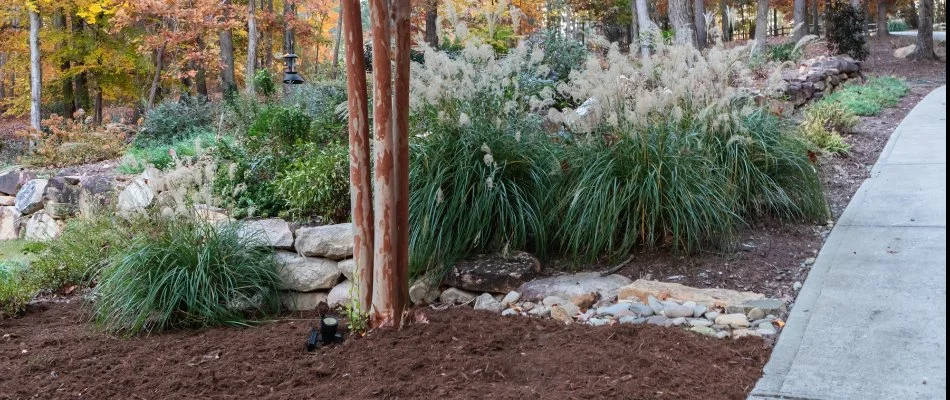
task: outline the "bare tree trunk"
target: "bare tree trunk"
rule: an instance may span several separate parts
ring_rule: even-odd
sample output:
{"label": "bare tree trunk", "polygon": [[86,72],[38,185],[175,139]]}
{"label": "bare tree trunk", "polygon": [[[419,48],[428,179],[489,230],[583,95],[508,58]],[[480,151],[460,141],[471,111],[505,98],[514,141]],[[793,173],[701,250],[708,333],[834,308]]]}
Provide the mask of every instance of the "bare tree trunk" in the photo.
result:
{"label": "bare tree trunk", "polygon": [[933,25],[934,5],[933,0],[920,0],[919,9],[917,10],[919,21],[916,49],[914,54],[914,58],[919,59],[937,59],[934,51],[933,30]]}
{"label": "bare tree trunk", "polygon": [[[206,99],[208,98],[208,89],[207,84],[206,69],[202,61],[195,62],[196,74],[195,78],[196,82],[196,90],[198,95]],[[204,51],[205,45],[200,34],[196,40],[196,46],[199,51]]]}
{"label": "bare tree trunk", "polygon": [[371,14],[374,90],[374,192],[373,205],[375,220],[374,243],[374,258],[373,303],[370,319],[371,327],[396,326],[400,316],[396,314],[396,305],[394,301],[397,297],[392,284],[396,267],[395,240],[397,240],[394,221],[395,205],[393,174],[394,162],[394,149],[392,115],[392,77],[391,30],[389,9],[387,0],[369,0]]}
{"label": "bare tree trunk", "polygon": [[[219,33],[220,55],[223,66],[221,73],[221,77],[225,92],[233,91],[236,87],[235,72],[235,63],[232,31],[229,27],[228,29],[222,29]],[[224,19],[228,21],[230,12],[231,0],[222,0],[221,4],[225,9]]]}
{"label": "bare tree trunk", "polygon": [[[339,58],[342,35],[343,18],[338,16],[338,22],[336,30],[336,36],[333,53],[333,57],[331,77],[335,80],[338,78],[338,74]],[[341,14],[343,6],[342,4],[344,0],[341,0]]]}
{"label": "bare tree trunk", "polygon": [[890,35],[888,28],[888,20],[887,16],[888,10],[890,6],[890,1],[884,0],[878,0],[877,5],[877,19],[876,23],[877,27],[876,37],[884,38]]}
{"label": "bare tree trunk", "polygon": [[641,55],[644,59],[649,58],[652,35],[649,17],[649,12],[647,6],[646,0],[635,0],[637,11],[637,16],[639,29],[640,49]]}
{"label": "bare tree trunk", "polygon": [[[264,33],[264,48],[263,61],[262,68],[269,69],[271,68],[274,57],[273,56],[273,30]],[[267,0],[266,4],[268,16],[272,16],[274,11],[273,0]]]}
{"label": "bare tree trunk", "polygon": [[639,24],[637,8],[636,1],[631,1],[630,8],[632,19],[631,17],[630,36],[630,50],[631,54],[637,51],[636,49],[639,45],[640,36],[639,31]]}
{"label": "bare tree trunk", "polygon": [[[72,79],[62,78],[61,88],[62,92],[63,116],[67,118],[71,117],[75,111],[75,106]],[[54,25],[57,30],[62,32],[64,40],[57,46],[61,50],[69,47],[68,38],[69,37],[67,16],[63,8],[59,8],[54,17]],[[60,68],[61,73],[65,76],[69,72],[70,66],[69,59],[65,58],[61,61]]]}
{"label": "bare tree trunk", "polygon": [[256,70],[257,57],[258,37],[256,15],[256,0],[248,0],[248,15],[247,19],[248,33],[248,44],[246,66],[246,81],[245,83],[247,94],[253,98],[256,92],[254,78]]}
{"label": "bare tree trunk", "polygon": [[285,0],[283,8],[283,19],[284,31],[283,46],[285,54],[293,52],[294,46],[294,36],[292,24],[292,21],[294,13],[294,5],[293,0]]}
{"label": "bare tree trunk", "polygon": [[167,43],[163,43],[155,54],[155,71],[152,80],[146,109],[149,110],[153,108],[155,103],[157,93],[161,80],[160,78],[163,67],[163,54]]}
{"label": "bare tree trunk", "polygon": [[668,0],[668,10],[669,18],[674,30],[674,41],[678,44],[689,44],[696,45],[692,22],[689,17],[689,9],[687,0]]}
{"label": "bare tree trunk", "polygon": [[817,36],[821,34],[820,28],[820,24],[821,18],[819,10],[819,0],[811,0],[812,15],[813,29],[812,34]]}
{"label": "bare tree trunk", "polygon": [[[82,109],[85,111],[91,110],[92,102],[88,85],[88,73],[83,71],[73,77],[75,103],[77,109]],[[72,30],[74,36],[82,35],[85,28],[85,23],[83,19],[74,14],[72,17]],[[76,60],[74,64],[77,69],[82,70],[85,63],[81,60]]]}
{"label": "bare tree trunk", "polygon": [[425,41],[433,48],[438,48],[439,44],[438,35],[438,0],[428,0],[426,4],[425,19]]}
{"label": "bare tree trunk", "polygon": [[360,0],[342,0],[341,17],[344,21],[346,44],[345,64],[347,77],[350,178],[351,212],[353,223],[355,272],[357,292],[356,297],[360,314],[365,315],[369,314],[372,304],[373,286],[373,265],[374,221],[370,156],[370,142],[367,88]]}
{"label": "bare tree trunk", "polygon": [[7,57],[6,53],[0,52],[0,100],[7,98],[6,87],[6,73],[5,68]]}
{"label": "bare tree trunk", "polygon": [[693,10],[696,32],[697,46],[701,49],[707,47],[707,36],[704,0],[694,0],[693,2],[694,10]]}
{"label": "bare tree trunk", "polygon": [[95,125],[101,125],[103,122],[103,106],[104,108],[102,88],[97,84],[95,89],[94,106],[94,116],[93,120]]}
{"label": "bare tree trunk", "polygon": [[727,0],[720,0],[719,7],[719,11],[721,19],[720,27],[722,31],[722,39],[725,43],[732,40],[731,29],[729,22]]}
{"label": "bare tree trunk", "polygon": [[795,31],[793,33],[793,40],[797,42],[806,35],[808,30],[806,21],[807,9],[806,0],[794,0],[793,13],[793,23]]}
{"label": "bare tree trunk", "polygon": [[31,91],[30,114],[30,126],[37,131],[41,129],[41,98],[42,72],[40,48],[39,34],[41,26],[41,19],[39,13],[31,9],[29,12],[30,26],[29,35],[30,57],[30,85]]}
{"label": "bare tree trunk", "polygon": [[766,50],[767,42],[767,32],[768,18],[769,0],[757,0],[756,5],[756,24],[754,36],[755,44],[754,43],[753,53],[757,55],[764,55]]}
{"label": "bare tree trunk", "polygon": [[394,305],[394,312],[400,326],[404,323],[403,317],[409,302],[409,186],[409,111],[410,69],[410,21],[411,9],[410,0],[393,0],[396,38],[394,95],[393,106],[393,145],[395,152],[392,178],[394,183],[393,188],[395,200],[395,263],[390,279],[392,301]]}

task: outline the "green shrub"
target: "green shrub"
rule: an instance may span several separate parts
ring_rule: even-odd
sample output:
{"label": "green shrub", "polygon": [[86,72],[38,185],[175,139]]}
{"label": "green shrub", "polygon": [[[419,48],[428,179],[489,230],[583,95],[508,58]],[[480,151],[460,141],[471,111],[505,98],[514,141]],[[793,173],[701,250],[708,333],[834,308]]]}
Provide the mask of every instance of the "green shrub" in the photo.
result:
{"label": "green shrub", "polygon": [[889,20],[887,23],[887,28],[889,32],[899,32],[906,31],[910,29],[905,21],[901,20]]}
{"label": "green shrub", "polygon": [[859,118],[840,104],[826,101],[822,101],[809,106],[804,113],[804,119],[799,128],[802,136],[820,150],[833,153],[845,153],[850,149],[850,145],[845,142],[840,134],[848,132],[859,122]]}
{"label": "green shrub", "polygon": [[254,76],[254,81],[256,92],[266,98],[273,96],[276,92],[276,85],[272,75],[267,69],[259,69]]}
{"label": "green shrub", "polygon": [[99,297],[92,305],[94,322],[110,331],[126,333],[130,335],[176,328],[205,327],[225,324],[247,325],[244,308],[266,313],[278,311],[279,305],[278,291],[279,287],[278,265],[272,249],[262,245],[258,238],[240,235],[236,225],[217,226],[187,218],[153,220],[157,231],[154,235],[137,237],[130,245],[126,246],[100,274],[98,289]]}
{"label": "green shrub", "polygon": [[841,104],[845,108],[854,114],[860,116],[871,116],[878,115],[884,108],[894,106],[909,92],[909,88],[903,80],[893,77],[876,77],[869,80],[864,84],[847,84],[837,91],[825,97],[825,101]]}
{"label": "green shrub", "polygon": [[776,45],[769,46],[767,56],[769,60],[782,62],[787,61],[793,61],[799,59],[802,54],[796,47],[794,42],[787,42]]}
{"label": "green shrub", "polygon": [[826,5],[824,17],[829,50],[836,54],[846,54],[858,60],[864,60],[869,55],[869,51],[864,33],[865,16],[862,11],[844,0],[831,0]]}
{"label": "green shrub", "polygon": [[349,154],[347,145],[335,142],[321,148],[314,144],[307,145],[308,150],[281,173],[276,183],[276,191],[284,196],[287,204],[287,212],[299,218],[319,216],[325,221],[343,222],[348,219],[350,205],[349,188]]}
{"label": "green shrub", "polygon": [[169,101],[161,103],[147,113],[138,134],[133,143],[136,147],[145,148],[160,145],[168,145],[175,142],[191,138],[202,132],[210,131],[215,121],[215,113],[213,105],[204,98],[199,96],[193,97],[184,95],[177,101]]}
{"label": "green shrub", "polygon": [[7,318],[11,318],[19,315],[25,311],[27,305],[34,295],[34,291],[25,278],[27,271],[27,266],[21,263],[5,261],[0,261],[0,319]]}
{"label": "green shrub", "polygon": [[161,170],[165,170],[175,165],[175,158],[193,157],[199,154],[202,149],[206,149],[214,145],[216,140],[214,132],[199,132],[196,137],[184,139],[170,144],[159,144],[145,148],[137,147],[131,147],[126,153],[117,170],[122,174],[137,174],[142,172],[147,166],[151,165]]}
{"label": "green shrub", "polygon": [[312,141],[318,143],[325,143],[335,140],[347,140],[347,125],[345,117],[345,108],[338,108],[345,104],[347,97],[345,82],[330,81],[310,83],[296,86],[282,102],[285,106],[298,108],[311,118],[311,133]]}
{"label": "green shrub", "polygon": [[586,45],[582,42],[568,37],[564,34],[556,30],[545,30],[540,36],[540,48],[544,50],[543,64],[547,66],[550,70],[550,75],[545,78],[559,81],[567,81],[572,70],[582,67],[590,54]]}
{"label": "green shrub", "polygon": [[266,147],[276,150],[284,146],[298,145],[308,141],[310,133],[311,118],[299,108],[283,106],[268,106],[262,110],[248,131],[248,137],[252,139],[250,143],[256,146],[255,150]]}
{"label": "green shrub", "polygon": [[47,250],[31,264],[30,278],[36,288],[57,291],[72,285],[81,285],[89,283],[97,271],[104,266],[110,258],[127,246],[133,235],[147,232],[143,227],[149,224],[137,220],[129,221],[116,216],[100,213],[95,215],[69,219],[60,237],[48,243]]}

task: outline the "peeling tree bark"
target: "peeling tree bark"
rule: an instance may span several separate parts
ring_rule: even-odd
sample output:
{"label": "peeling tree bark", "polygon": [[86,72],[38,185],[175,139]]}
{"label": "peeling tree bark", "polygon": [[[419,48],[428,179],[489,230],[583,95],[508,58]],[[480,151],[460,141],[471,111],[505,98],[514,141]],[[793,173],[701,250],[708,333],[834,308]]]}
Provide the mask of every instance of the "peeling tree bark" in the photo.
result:
{"label": "peeling tree bark", "polygon": [[256,70],[257,56],[257,42],[258,38],[256,16],[256,0],[250,0],[248,3],[248,43],[246,67],[246,81],[245,83],[247,94],[253,97],[256,92],[254,78]]}
{"label": "peeling tree bark", "polygon": [[358,304],[362,315],[368,315],[372,303],[373,283],[373,268],[374,218],[372,197],[367,87],[364,54],[360,0],[342,0],[342,15],[346,46],[345,65],[347,76],[349,135],[349,143],[351,210],[354,233],[354,259],[357,269],[355,276],[358,290]]}
{"label": "peeling tree bark", "polygon": [[31,91],[30,114],[30,124],[32,128],[38,131],[41,129],[41,97],[42,75],[39,33],[41,25],[41,20],[38,12],[31,9],[29,12],[30,25],[29,36],[30,58],[30,85]]}

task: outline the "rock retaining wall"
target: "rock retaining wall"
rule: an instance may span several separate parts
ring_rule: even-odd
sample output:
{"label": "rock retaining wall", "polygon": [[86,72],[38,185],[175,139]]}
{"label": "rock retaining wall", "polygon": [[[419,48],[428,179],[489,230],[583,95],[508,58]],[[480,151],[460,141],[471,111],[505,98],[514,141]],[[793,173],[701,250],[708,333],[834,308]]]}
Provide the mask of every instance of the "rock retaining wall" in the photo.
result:
{"label": "rock retaining wall", "polygon": [[773,112],[777,114],[788,114],[796,108],[804,105],[810,102],[819,100],[829,93],[833,92],[847,80],[862,77],[861,70],[861,62],[845,56],[822,56],[804,61],[799,69],[800,70],[784,74],[783,79],[785,86],[783,99],[772,99],[770,104]]}

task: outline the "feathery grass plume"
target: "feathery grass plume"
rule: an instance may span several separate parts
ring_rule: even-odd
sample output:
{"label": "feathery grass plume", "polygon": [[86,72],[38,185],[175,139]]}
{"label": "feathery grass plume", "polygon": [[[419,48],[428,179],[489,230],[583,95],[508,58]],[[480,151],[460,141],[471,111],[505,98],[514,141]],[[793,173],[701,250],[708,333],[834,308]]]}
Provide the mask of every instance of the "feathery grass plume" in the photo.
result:
{"label": "feathery grass plume", "polygon": [[548,222],[559,245],[571,255],[591,259],[604,255],[621,257],[637,245],[671,245],[674,249],[691,250],[714,242],[731,239],[729,234],[750,215],[775,214],[787,219],[820,218],[826,214],[825,202],[816,170],[809,164],[806,147],[798,138],[785,132],[789,127],[754,105],[746,48],[725,49],[718,45],[703,53],[690,46],[657,45],[654,57],[638,62],[612,46],[604,60],[590,59],[585,70],[573,73],[571,81],[558,89],[577,100],[588,99],[580,109],[550,113],[555,118],[562,118],[577,136],[574,144],[565,147],[567,170],[559,182],[557,207]]}
{"label": "feathery grass plume", "polygon": [[154,218],[155,233],[137,238],[101,270],[98,287],[99,298],[92,304],[94,322],[108,330],[130,335],[177,328],[249,324],[244,310],[266,313],[275,312],[279,309],[278,292],[280,281],[277,271],[279,267],[271,249],[263,245],[259,238],[241,234],[237,225],[214,225],[184,217]]}

